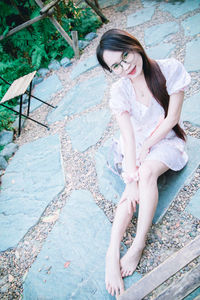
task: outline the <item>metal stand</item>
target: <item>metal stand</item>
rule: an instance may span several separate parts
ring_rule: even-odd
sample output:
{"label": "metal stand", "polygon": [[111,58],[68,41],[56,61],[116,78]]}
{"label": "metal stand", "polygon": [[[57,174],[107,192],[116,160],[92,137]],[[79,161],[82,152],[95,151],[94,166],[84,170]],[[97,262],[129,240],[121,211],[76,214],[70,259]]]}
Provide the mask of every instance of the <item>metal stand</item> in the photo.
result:
{"label": "metal stand", "polygon": [[[32,79],[30,82],[30,87],[29,92],[27,91],[20,95],[20,105],[19,112],[5,105],[3,99],[2,100],[3,103],[0,103],[0,105],[1,105],[10,110],[18,114],[19,116],[19,121],[18,136],[20,135],[21,131],[21,122],[22,116],[42,126],[47,128],[49,130],[50,128],[46,125],[38,121],[33,119],[34,118],[29,117],[30,111],[31,97],[32,97],[41,102],[53,108],[55,108],[58,106],[54,106],[50,104],[39,98],[32,95],[31,96],[32,88]],[[22,113],[22,109],[23,95],[24,95],[27,94],[28,96],[28,104],[27,113],[26,115]],[[7,84],[11,86],[12,85],[0,76],[0,80],[1,79]],[[9,99],[5,100],[8,101]]]}

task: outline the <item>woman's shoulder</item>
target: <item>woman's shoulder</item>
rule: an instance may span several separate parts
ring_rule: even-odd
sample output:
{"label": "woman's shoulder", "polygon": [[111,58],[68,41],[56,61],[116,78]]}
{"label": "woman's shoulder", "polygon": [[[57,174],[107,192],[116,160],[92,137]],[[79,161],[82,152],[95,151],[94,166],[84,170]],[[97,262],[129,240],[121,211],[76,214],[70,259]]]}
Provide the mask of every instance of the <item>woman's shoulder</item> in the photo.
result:
{"label": "woman's shoulder", "polygon": [[168,58],[170,59],[156,60],[162,72],[166,79],[166,83],[168,94],[170,95],[173,93],[178,92],[183,90],[187,87],[191,80],[190,76],[181,62],[174,58]]}
{"label": "woman's shoulder", "polygon": [[181,62],[174,58],[169,58],[165,59],[161,59],[157,60],[156,61],[160,68],[163,73],[170,73],[175,71],[179,69],[182,70],[180,69],[184,68]]}

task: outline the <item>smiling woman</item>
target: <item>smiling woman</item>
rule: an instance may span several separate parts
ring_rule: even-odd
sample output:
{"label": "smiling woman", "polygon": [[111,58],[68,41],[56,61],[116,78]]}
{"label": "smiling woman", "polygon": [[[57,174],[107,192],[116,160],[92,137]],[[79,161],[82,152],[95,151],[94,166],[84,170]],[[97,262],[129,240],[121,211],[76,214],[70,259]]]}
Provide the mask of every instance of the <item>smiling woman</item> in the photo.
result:
{"label": "smiling woman", "polygon": [[[110,108],[115,116],[119,126],[121,135],[118,147],[120,151],[118,157],[122,158],[122,177],[126,186],[117,208],[112,228],[110,243],[106,257],[106,287],[109,293],[117,296],[124,291],[123,277],[131,275],[135,270],[145,247],[146,237],[152,222],[158,200],[158,192],[157,181],[158,177],[169,169],[176,171],[180,170],[186,165],[188,158],[184,149],[186,140],[180,117],[184,95],[184,88],[190,83],[190,77],[181,63],[175,59],[153,60],[148,57],[139,41],[127,32],[115,28],[104,33],[97,48],[97,59],[103,68],[118,75],[120,79],[111,86]],[[136,204],[139,204],[139,210],[136,235],[132,245],[124,257],[120,261],[119,249],[121,240],[136,208]]]}

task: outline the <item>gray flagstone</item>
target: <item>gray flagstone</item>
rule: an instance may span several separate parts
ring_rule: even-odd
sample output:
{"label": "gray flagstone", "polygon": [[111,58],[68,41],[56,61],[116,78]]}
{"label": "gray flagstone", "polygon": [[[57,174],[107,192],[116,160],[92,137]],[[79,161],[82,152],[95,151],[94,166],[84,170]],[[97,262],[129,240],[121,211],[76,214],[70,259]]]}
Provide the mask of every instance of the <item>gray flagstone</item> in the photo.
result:
{"label": "gray flagstone", "polygon": [[63,189],[65,185],[65,181],[60,150],[60,140],[58,136],[54,135],[39,139],[30,143],[25,144],[19,148],[6,170],[5,174],[2,178],[2,187],[0,195],[0,250],[3,251],[11,247],[15,247],[31,227],[37,223],[41,215],[47,206]]}

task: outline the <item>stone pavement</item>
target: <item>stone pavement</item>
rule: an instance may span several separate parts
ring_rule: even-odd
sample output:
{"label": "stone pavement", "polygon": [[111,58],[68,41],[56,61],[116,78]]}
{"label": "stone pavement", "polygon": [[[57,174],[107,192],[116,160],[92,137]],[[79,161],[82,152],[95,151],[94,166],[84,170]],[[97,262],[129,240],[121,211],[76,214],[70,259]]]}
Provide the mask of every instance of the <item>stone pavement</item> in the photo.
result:
{"label": "stone pavement", "polygon": [[[98,207],[92,195],[88,190],[73,190],[52,230],[45,241],[42,249],[32,265],[24,282],[24,288],[23,299],[29,300],[34,299],[55,300],[74,299],[80,300],[93,299],[113,299],[105,290],[104,277],[104,265],[105,255],[109,240],[111,225],[103,211]],[[60,137],[49,132],[47,136],[21,146],[11,161],[2,179],[2,187],[0,197],[0,252],[15,247],[23,238],[31,227],[41,220],[41,216],[52,200],[58,197],[67,184],[62,161]],[[162,14],[170,14],[174,17],[173,21],[168,21],[163,24],[158,23],[144,30],[144,41],[149,55],[154,58],[163,58],[173,56],[173,52],[176,47],[176,43],[173,39],[173,35],[182,30],[189,39],[186,45],[185,54],[185,66],[189,72],[200,72],[200,61],[199,57],[200,41],[199,37],[200,29],[197,25],[200,21],[200,1],[186,1],[173,5],[166,2],[148,1],[142,0],[143,8],[127,17],[127,29],[149,22],[158,9]],[[83,153],[87,153],[88,149],[96,145],[104,134],[111,118],[108,108],[99,108],[105,92],[108,87],[104,73],[100,71],[98,75],[75,85],[60,101],[56,109],[49,112],[47,118],[49,124],[64,120],[66,116],[74,117],[66,123],[66,132],[70,138],[73,150]],[[180,173],[171,172],[160,178],[159,184],[160,194],[160,200],[153,223],[159,222],[185,183],[190,181],[200,161],[198,153],[200,142],[197,138],[189,137],[188,145],[189,163]],[[120,178],[107,168],[107,159],[112,160],[109,156],[109,150],[113,139],[107,138],[95,152],[94,163],[96,169],[98,186],[100,194],[111,203],[115,204],[119,201],[124,185]],[[34,91],[37,96],[47,101],[63,88],[58,76],[54,74],[36,86]],[[188,121],[194,126],[200,126],[200,120],[198,116],[200,93],[195,93],[184,102],[182,117],[184,121]],[[81,62],[72,70],[71,79],[75,79],[98,66],[95,56],[93,55]],[[196,218],[200,220],[199,202],[199,190],[191,199],[185,210]],[[125,280],[126,288],[141,278],[141,274],[137,272]],[[101,7],[121,3],[117,1],[101,1]],[[31,107],[32,111],[38,108],[41,102],[33,101]],[[175,20],[185,15],[184,19],[181,24]],[[190,11],[198,11],[194,16],[190,16]],[[123,245],[122,255],[127,248]]]}

